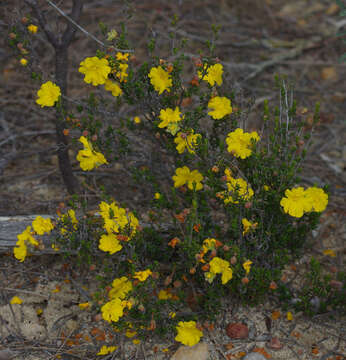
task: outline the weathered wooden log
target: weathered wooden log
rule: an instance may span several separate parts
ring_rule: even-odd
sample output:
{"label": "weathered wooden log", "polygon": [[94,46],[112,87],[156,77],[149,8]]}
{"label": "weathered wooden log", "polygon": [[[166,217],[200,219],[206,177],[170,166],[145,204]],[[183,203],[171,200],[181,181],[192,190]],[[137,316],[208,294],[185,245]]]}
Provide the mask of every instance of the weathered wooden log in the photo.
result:
{"label": "weathered wooden log", "polygon": [[[32,222],[38,215],[26,215],[24,216],[14,216],[8,217],[4,216],[0,217],[0,253],[7,253],[12,252],[13,248],[16,244],[17,240],[17,235],[21,233],[25,230],[27,226],[30,226]],[[54,235],[52,232],[51,234],[38,237],[43,240],[42,241],[45,246],[42,252],[41,250],[34,251],[34,253],[57,253],[51,248],[52,240],[54,239]],[[48,215],[39,215],[45,218],[49,218],[53,219],[55,217]]]}

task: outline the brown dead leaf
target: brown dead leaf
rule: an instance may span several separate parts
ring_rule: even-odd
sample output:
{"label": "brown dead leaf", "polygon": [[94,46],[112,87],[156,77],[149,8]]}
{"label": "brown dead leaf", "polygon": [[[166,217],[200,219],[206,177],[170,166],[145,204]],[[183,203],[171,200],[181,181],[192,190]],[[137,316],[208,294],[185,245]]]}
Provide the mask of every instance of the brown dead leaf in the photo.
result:
{"label": "brown dead leaf", "polygon": [[256,352],[263,355],[266,359],[270,359],[271,357],[271,355],[270,354],[266,352],[264,348],[257,347],[253,349],[253,352]]}
{"label": "brown dead leaf", "polygon": [[338,77],[337,72],[335,67],[331,66],[332,67],[327,67],[323,68],[321,72],[321,76],[323,80],[336,80]]}
{"label": "brown dead leaf", "polygon": [[276,320],[280,318],[281,315],[280,311],[273,311],[272,314],[272,320]]}
{"label": "brown dead leaf", "polygon": [[340,8],[339,7],[336,3],[334,3],[330,5],[326,11],[326,14],[329,15],[334,15],[339,12]]}
{"label": "brown dead leaf", "polygon": [[230,342],[226,344],[223,346],[227,349],[225,350],[230,350],[234,348],[234,346],[232,342]]}

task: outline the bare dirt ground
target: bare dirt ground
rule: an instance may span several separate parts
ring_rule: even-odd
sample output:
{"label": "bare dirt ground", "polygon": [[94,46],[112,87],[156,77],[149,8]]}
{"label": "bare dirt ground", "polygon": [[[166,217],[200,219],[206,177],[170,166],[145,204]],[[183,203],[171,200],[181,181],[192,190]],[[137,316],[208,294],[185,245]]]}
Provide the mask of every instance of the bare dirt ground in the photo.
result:
{"label": "bare dirt ground", "polygon": [[[307,108],[306,117],[312,116],[315,102],[321,102],[321,121],[314,134],[314,141],[304,168],[303,179],[306,185],[330,185],[330,202],[319,227],[303,259],[295,265],[303,272],[311,256],[319,258],[327,272],[331,268],[343,269],[345,265],[346,165],[346,64],[338,61],[346,49],[340,37],[335,36],[345,25],[345,19],[338,16],[339,9],[333,1],[273,0],[214,1],[208,0],[186,1],[134,1],[125,7],[122,1],[86,1],[80,25],[99,38],[103,38],[97,24],[101,21],[111,28],[119,29],[121,21],[126,21],[129,38],[136,49],[136,56],[140,62],[147,57],[146,40],[153,35],[157,38],[160,57],[169,59],[170,50],[167,45],[171,19],[175,13],[179,19],[176,36],[189,39],[188,51],[197,57],[200,49],[206,51],[205,40],[211,38],[211,24],[220,25],[220,35],[216,42],[216,53],[227,70],[227,79],[235,90],[244,94],[244,99],[249,99],[249,125],[257,127],[264,98],[275,104],[278,98],[274,83],[274,74],[282,74],[295,84],[295,96],[300,110]],[[35,257],[20,265],[9,256],[1,255],[0,260],[0,347],[11,349],[18,359],[93,359],[99,348],[113,336],[99,319],[91,312],[79,310],[77,303],[87,301],[94,290],[91,275],[66,266],[62,257]],[[37,86],[6,45],[7,26],[28,13],[24,1],[17,0],[0,2],[0,24],[2,33],[0,58],[0,215],[55,214],[57,205],[68,197],[60,176],[55,153],[54,126],[50,120],[54,114],[39,108],[34,101]],[[309,319],[299,313],[290,324],[282,317],[276,322],[272,331],[284,345],[281,351],[266,350],[273,359],[341,359],[345,352],[345,317],[331,312]],[[277,304],[270,303],[250,310],[225,303],[225,315],[205,342],[210,342],[212,359],[231,359],[231,354],[245,353],[266,344],[258,338],[269,331],[265,327],[265,316],[276,310]],[[89,189],[90,198],[98,199],[97,183],[105,182],[115,198],[134,207],[145,205],[152,195],[140,192],[136,185],[122,180],[127,175],[125,166],[120,163],[106,174],[94,174],[96,186]],[[172,342],[164,343],[154,339],[135,346],[130,339],[122,340],[117,358],[148,359],[170,358],[177,347]],[[70,96],[77,98],[85,89],[76,70],[80,61],[86,56],[92,56],[98,47],[94,41],[79,31],[70,50]],[[245,321],[256,334],[250,339],[235,344],[235,350],[229,349],[224,323],[236,319]],[[53,53],[42,34],[38,33],[39,41],[35,49],[42,63],[42,68],[49,73],[53,62]],[[25,304],[8,306],[9,300],[14,294],[23,298]],[[322,255],[324,249],[333,249],[337,255],[333,258]],[[54,10],[45,4],[50,16],[54,17]],[[81,176],[75,159],[73,163],[77,175]],[[65,8],[69,1],[60,1],[59,6]]]}

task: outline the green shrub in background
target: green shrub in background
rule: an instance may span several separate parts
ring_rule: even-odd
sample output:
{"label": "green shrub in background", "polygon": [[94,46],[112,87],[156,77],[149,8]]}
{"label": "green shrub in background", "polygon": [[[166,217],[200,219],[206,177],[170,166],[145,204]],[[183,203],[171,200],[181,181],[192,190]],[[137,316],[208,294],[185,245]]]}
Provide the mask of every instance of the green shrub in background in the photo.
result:
{"label": "green shrub in background", "polygon": [[[224,84],[224,69],[220,61],[212,55],[191,60],[184,53],[184,44],[173,49],[172,62],[157,58],[154,39],[147,44],[152,60],[136,66],[123,31],[119,36],[114,30],[107,33],[109,46],[106,52],[99,51],[93,56],[82,59],[78,70],[88,85],[103,88],[104,95],[90,94],[87,100],[79,102],[74,111],[63,106],[59,87],[51,81],[44,82],[37,93],[37,104],[43,107],[56,107],[65,126],[65,136],[70,134],[79,150],[76,158],[84,172],[100,167],[111,166],[112,161],[118,161],[150,136],[160,156],[149,166],[133,165],[133,177],[143,190],[153,195],[144,215],[141,209],[128,209],[125,204],[120,204],[101,187],[102,197],[97,208],[90,209],[83,197],[77,195],[65,212],[59,209],[56,222],[38,217],[19,237],[13,253],[18,260],[24,261],[32,246],[40,246],[35,236],[56,229],[56,240],[53,247],[77,256],[80,261],[96,265],[100,271],[100,290],[95,296],[94,306],[115,329],[145,338],[151,330],[159,334],[174,333],[176,340],[190,346],[196,344],[203,335],[199,322],[214,319],[221,307],[221,300],[228,295],[251,305],[262,301],[268,293],[279,286],[282,268],[300,254],[307,237],[316,226],[329,200],[325,189],[299,186],[301,167],[311,138],[311,128],[296,116],[296,104],[285,81],[277,79],[280,97],[280,107],[272,109],[265,103],[259,129],[247,129],[245,113],[230,84]],[[111,102],[119,117],[118,125],[104,124],[98,112]],[[194,73],[187,78],[185,69],[192,66]],[[318,121],[319,107],[317,103],[314,120]],[[11,39],[14,45],[19,35]],[[290,294],[281,294],[286,300]]]}

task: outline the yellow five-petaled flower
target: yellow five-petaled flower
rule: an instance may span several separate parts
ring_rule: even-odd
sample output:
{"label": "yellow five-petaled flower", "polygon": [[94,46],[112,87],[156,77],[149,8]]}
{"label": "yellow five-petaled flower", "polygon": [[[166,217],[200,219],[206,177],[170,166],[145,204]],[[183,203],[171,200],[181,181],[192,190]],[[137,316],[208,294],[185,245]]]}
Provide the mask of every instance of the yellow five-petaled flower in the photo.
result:
{"label": "yellow five-petaled flower", "polygon": [[55,104],[58,100],[61,94],[61,92],[60,87],[50,81],[47,82],[43,84],[42,84],[40,89],[39,89],[37,93],[38,97],[36,101],[37,104],[41,105],[41,107],[46,107],[44,106],[51,107],[55,105]]}
{"label": "yellow five-petaled flower", "polygon": [[170,88],[172,85],[172,79],[169,73],[160,66],[156,67],[153,67],[150,71],[148,75],[150,79],[150,81],[156,91],[160,94],[161,94],[165,91],[170,92]]}
{"label": "yellow five-petaled flower", "polygon": [[212,117],[212,118],[217,120],[222,118],[232,113],[231,101],[228,98],[224,97],[214,96],[208,103],[208,107],[212,109],[213,110],[207,113]]}
{"label": "yellow five-petaled flower", "polygon": [[204,187],[203,186],[201,182],[203,178],[202,174],[197,170],[190,171],[190,169],[186,166],[184,166],[184,167],[176,169],[176,175],[173,176],[174,183],[174,187],[180,187],[186,184],[187,183],[189,189],[192,190],[200,190]]}
{"label": "yellow five-petaled flower", "polygon": [[175,336],[175,340],[180,342],[185,345],[189,346],[193,346],[197,344],[202,336],[203,336],[203,332],[197,328],[196,323],[195,321],[190,321],[186,322],[180,321],[177,326],[176,329],[178,333],[176,337]]}
{"label": "yellow five-petaled flower", "polygon": [[103,58],[101,59],[95,56],[96,57],[89,57],[84,60],[80,63],[79,71],[85,75],[84,80],[86,83],[90,83],[94,86],[105,84],[106,81],[111,70],[108,60]]}
{"label": "yellow five-petaled flower", "polygon": [[81,136],[79,140],[84,146],[84,149],[79,151],[77,155],[77,159],[80,163],[80,167],[85,171],[89,171],[96,167],[97,167],[103,164],[107,164],[108,163],[103,154],[94,150],[91,143],[83,136]]}

